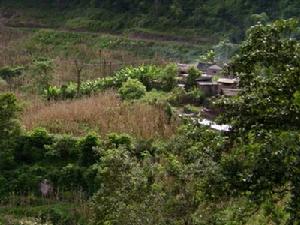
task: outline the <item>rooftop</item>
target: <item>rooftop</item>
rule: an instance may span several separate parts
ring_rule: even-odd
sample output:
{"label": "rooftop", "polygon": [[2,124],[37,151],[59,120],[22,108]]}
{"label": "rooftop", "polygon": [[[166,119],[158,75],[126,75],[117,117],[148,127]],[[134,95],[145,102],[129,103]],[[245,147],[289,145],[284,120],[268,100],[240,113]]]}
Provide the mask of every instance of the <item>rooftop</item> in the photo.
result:
{"label": "rooftop", "polygon": [[238,82],[237,81],[236,79],[224,78],[220,78],[219,80],[218,78],[218,83],[230,84],[234,84]]}
{"label": "rooftop", "polygon": [[218,84],[219,83],[211,82],[197,82],[198,85],[203,86],[217,86]]}
{"label": "rooftop", "polygon": [[219,66],[217,65],[213,65],[208,68],[209,69],[217,70],[221,70],[223,69]]}
{"label": "rooftop", "polygon": [[210,81],[211,83],[212,79],[212,76],[206,75],[202,75],[202,76],[196,79],[196,81],[202,82],[206,81],[206,82]]}

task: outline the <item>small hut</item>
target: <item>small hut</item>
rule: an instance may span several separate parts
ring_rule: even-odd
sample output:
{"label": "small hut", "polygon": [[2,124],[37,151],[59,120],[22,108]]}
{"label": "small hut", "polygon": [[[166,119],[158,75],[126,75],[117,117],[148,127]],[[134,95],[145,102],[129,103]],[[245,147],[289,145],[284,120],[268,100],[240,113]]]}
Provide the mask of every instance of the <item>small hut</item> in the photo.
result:
{"label": "small hut", "polygon": [[238,88],[238,81],[236,79],[224,78],[220,78],[218,81],[219,89],[219,93],[228,96],[233,96],[237,95],[240,90]]}
{"label": "small hut", "polygon": [[208,75],[213,76],[219,74],[222,70],[223,69],[219,66],[217,65],[213,65],[209,67],[206,72],[207,74]]}
{"label": "small hut", "polygon": [[235,89],[238,87],[238,81],[236,79],[226,78],[219,78],[221,79],[217,79],[219,80],[217,81],[220,86],[220,88]]}

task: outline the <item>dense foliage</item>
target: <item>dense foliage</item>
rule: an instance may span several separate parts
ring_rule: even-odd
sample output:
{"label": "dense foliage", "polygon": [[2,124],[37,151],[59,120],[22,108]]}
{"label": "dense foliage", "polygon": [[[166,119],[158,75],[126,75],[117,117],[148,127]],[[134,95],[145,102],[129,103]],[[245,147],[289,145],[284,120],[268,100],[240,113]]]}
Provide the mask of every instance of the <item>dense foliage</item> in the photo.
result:
{"label": "dense foliage", "polygon": [[[282,17],[299,17],[300,2],[296,0],[264,1],[242,0],[235,1],[229,0],[224,1],[198,0],[169,0],[165,1],[159,0],[148,1],[122,0],[115,1],[107,0],[103,1],[99,0],[65,0],[55,1],[51,0],[45,1],[31,0],[21,1],[16,0],[12,1],[3,1],[4,5],[51,8],[52,7],[67,12],[71,12],[58,18],[63,21],[65,16],[67,26],[75,29],[104,30],[113,31],[131,28],[154,28],[157,30],[165,31],[165,29],[176,31],[176,28],[185,28],[186,33],[193,33],[193,29],[201,29],[210,33],[229,33],[234,34],[234,39],[238,39],[243,35],[243,31],[254,22],[277,18]],[[205,32],[201,32],[205,35]]]}
{"label": "dense foliage", "polygon": [[228,122],[233,123],[240,131],[247,131],[250,129],[270,129],[278,128],[293,129],[299,127],[299,108],[295,105],[294,96],[300,85],[300,81],[299,77],[300,71],[300,44],[294,37],[294,32],[297,27],[297,22],[294,20],[278,21],[271,25],[264,26],[260,24],[251,28],[248,32],[248,38],[243,44],[238,55],[234,58],[230,69],[232,73],[237,74],[240,80],[241,94],[237,97],[222,102],[225,109],[225,113],[223,117]]}
{"label": "dense foliage", "polygon": [[239,77],[240,81],[241,91],[238,96],[230,99],[222,98],[219,103],[224,108],[225,112],[222,116],[223,121],[228,122],[234,125],[233,135],[234,143],[234,149],[229,161],[225,163],[233,186],[231,190],[244,191],[250,191],[255,197],[257,201],[267,198],[272,198],[273,193],[290,193],[289,205],[286,209],[290,214],[289,224],[299,224],[300,219],[299,210],[299,183],[298,178],[300,157],[299,140],[299,108],[297,101],[300,82],[299,58],[300,54],[300,43],[293,36],[295,30],[298,26],[297,20],[281,20],[265,26],[260,24],[249,29],[247,39],[243,44],[238,55],[234,58],[230,67],[231,72]]}

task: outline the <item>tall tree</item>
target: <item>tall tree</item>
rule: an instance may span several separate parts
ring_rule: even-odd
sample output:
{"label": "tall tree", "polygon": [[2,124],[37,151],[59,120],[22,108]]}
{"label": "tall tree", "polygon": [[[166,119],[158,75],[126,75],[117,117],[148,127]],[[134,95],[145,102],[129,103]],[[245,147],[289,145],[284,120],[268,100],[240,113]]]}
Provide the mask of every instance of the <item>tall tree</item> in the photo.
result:
{"label": "tall tree", "polygon": [[300,85],[300,42],[293,38],[293,33],[299,24],[294,20],[279,20],[272,24],[266,25],[259,24],[251,28],[248,32],[246,41],[242,45],[240,52],[234,59],[230,67],[231,71],[240,79],[241,92],[237,97],[221,99],[220,104],[224,109],[223,122],[233,123],[235,136],[232,153],[224,158],[224,167],[227,175],[232,185],[230,190],[238,190],[242,192],[250,191],[260,202],[267,197],[271,198],[275,193],[289,193],[290,199],[286,209],[290,214],[287,225],[298,225],[300,221],[300,146],[300,137],[299,133],[300,121],[300,110],[297,98]]}

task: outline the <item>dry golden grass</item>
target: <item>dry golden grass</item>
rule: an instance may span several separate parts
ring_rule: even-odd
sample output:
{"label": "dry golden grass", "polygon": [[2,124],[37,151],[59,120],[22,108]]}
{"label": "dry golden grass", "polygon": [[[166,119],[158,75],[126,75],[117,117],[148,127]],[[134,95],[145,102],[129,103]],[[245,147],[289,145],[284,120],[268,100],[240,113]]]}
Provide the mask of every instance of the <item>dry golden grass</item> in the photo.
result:
{"label": "dry golden grass", "polygon": [[26,33],[18,30],[14,30],[4,27],[0,25],[0,67],[8,65],[21,65],[26,64],[31,61],[30,57],[24,50],[17,47],[19,43],[23,42],[25,38],[26,39],[27,35]]}
{"label": "dry golden grass", "polygon": [[[146,64],[166,65],[168,62],[160,58],[148,59],[144,59],[137,56],[130,52],[123,50],[115,50],[103,49],[100,51],[96,49],[90,48],[86,44],[76,45],[74,47],[80,52],[81,52],[81,56],[79,60],[79,65],[82,69],[81,74],[81,80],[90,80],[102,77],[110,76],[115,72],[127,66],[138,66]],[[77,77],[76,68],[73,57],[68,57],[70,58],[57,56],[53,61],[54,63],[53,79],[52,84],[60,86],[71,81],[76,82]]]}
{"label": "dry golden grass", "polygon": [[140,138],[168,138],[173,135],[176,130],[177,125],[176,121],[169,123],[167,116],[162,108],[141,103],[127,103],[120,100],[114,92],[110,91],[101,94],[97,96],[70,101],[49,103],[44,103],[38,100],[32,103],[24,112],[22,118],[22,122],[26,129],[30,130],[37,127],[43,127],[53,133],[65,133],[79,136],[83,135],[92,130],[104,135],[112,132],[123,133],[127,133]]}

